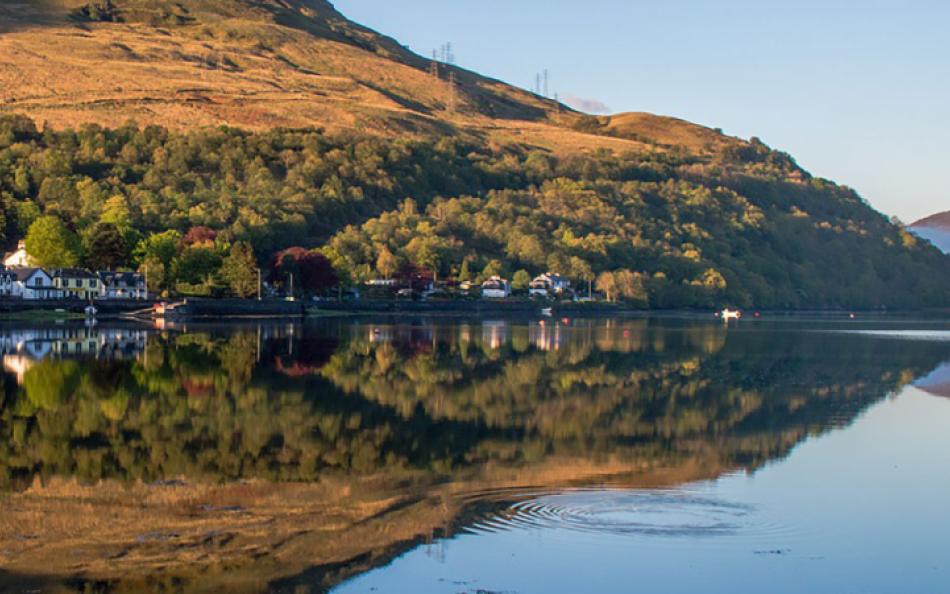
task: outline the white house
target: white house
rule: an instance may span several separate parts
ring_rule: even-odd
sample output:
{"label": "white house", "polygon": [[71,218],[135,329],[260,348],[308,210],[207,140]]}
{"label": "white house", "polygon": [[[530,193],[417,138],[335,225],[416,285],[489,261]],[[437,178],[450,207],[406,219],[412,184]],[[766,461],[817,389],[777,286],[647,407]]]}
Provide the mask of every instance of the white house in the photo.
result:
{"label": "white house", "polygon": [[128,272],[98,272],[100,299],[123,299],[144,300],[148,298],[148,293],[144,276],[140,273]]}
{"label": "white house", "polygon": [[482,297],[492,299],[503,299],[509,297],[511,293],[510,285],[508,281],[497,276],[493,276],[482,283]]}
{"label": "white house", "polygon": [[25,241],[22,240],[18,242],[16,251],[5,253],[3,263],[6,268],[23,268],[31,266],[32,262],[30,257],[26,250]]}
{"label": "white house", "polygon": [[565,278],[555,273],[548,272],[533,279],[529,286],[529,295],[546,297],[553,295],[558,295],[562,294],[570,289],[570,282]]}
{"label": "white house", "polygon": [[53,279],[47,272],[40,268],[19,268],[14,271],[16,276],[15,280],[12,287],[12,295],[23,299],[30,300],[57,299],[61,297],[61,293],[54,285]]}

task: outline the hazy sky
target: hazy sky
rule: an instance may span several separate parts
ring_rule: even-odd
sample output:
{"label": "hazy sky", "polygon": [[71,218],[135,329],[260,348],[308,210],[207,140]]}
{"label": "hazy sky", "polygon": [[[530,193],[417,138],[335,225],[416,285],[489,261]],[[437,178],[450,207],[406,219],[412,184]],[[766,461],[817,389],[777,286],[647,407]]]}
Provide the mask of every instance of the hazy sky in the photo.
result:
{"label": "hazy sky", "polygon": [[759,0],[594,0],[563,2],[548,0],[334,0],[335,6],[350,18],[392,36],[424,56],[448,40],[452,42],[457,64],[526,88],[533,88],[536,72],[550,70],[550,91],[603,104],[612,111],[646,111],[685,118],[742,137],[758,136],[770,145],[790,153],[809,171],[857,189],[875,208],[909,222],[933,212],[950,209],[950,185],[943,179],[950,166],[950,2],[821,1],[771,2]]}

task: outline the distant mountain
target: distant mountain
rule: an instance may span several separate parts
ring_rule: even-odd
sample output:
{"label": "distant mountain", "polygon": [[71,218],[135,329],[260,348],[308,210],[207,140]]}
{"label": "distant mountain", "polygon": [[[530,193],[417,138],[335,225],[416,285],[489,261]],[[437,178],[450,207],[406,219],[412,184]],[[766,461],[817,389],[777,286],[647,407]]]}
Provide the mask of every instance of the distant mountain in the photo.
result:
{"label": "distant mountain", "polygon": [[950,253],[950,210],[929,216],[914,223],[909,228],[918,235],[930,241],[946,253]]}

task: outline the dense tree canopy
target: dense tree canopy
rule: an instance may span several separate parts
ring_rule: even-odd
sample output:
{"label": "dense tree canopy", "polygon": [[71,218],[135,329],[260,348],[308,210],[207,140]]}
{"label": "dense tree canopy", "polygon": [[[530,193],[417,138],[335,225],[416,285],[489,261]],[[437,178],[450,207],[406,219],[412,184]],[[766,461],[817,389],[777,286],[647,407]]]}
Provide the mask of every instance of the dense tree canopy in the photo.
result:
{"label": "dense tree canopy", "polygon": [[[48,228],[54,216],[73,234],[97,229],[118,246],[109,224],[122,234],[127,252],[106,263],[150,268],[150,282],[166,290],[222,284],[219,267],[236,240],[249,243],[258,262],[274,262],[274,254],[290,246],[320,249],[346,283],[402,274],[473,281],[490,274],[557,272],[585,286],[607,271],[632,285],[617,298],[657,307],[707,306],[726,303],[749,307],[819,307],[946,306],[950,297],[950,259],[867,206],[852,190],[809,176],[788,157],[755,140],[700,155],[659,145],[623,155],[604,150],[560,156],[519,147],[494,147],[448,137],[432,141],[327,135],[318,130],[274,130],[254,134],[226,128],[174,133],[156,126],[39,131],[26,117],[0,117],[0,231],[9,247],[39,220]],[[88,237],[84,248],[44,233],[53,243],[47,254],[50,262],[102,263],[103,254]]]}

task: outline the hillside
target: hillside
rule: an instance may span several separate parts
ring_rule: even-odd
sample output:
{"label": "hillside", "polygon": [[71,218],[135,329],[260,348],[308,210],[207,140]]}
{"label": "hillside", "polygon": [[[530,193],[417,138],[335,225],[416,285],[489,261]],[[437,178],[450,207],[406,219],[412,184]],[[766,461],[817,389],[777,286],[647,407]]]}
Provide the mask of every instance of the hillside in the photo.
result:
{"label": "hillside", "polygon": [[929,216],[914,223],[909,228],[918,235],[929,241],[946,253],[950,253],[950,211],[947,211]]}
{"label": "hillside", "polygon": [[[646,121],[642,127],[627,120],[616,138],[580,133],[572,128],[583,116],[552,101],[463,69],[420,57],[389,38],[351,22],[323,0],[228,0],[223,2],[147,0],[118,0],[87,3],[80,0],[46,0],[0,5],[0,113],[20,113],[57,128],[93,123],[116,128],[130,120],[184,131],[200,126],[228,125],[253,130],[318,126],[331,130],[420,137],[450,133],[503,144],[530,144],[560,151],[606,147],[624,151],[639,147],[638,136],[668,141],[667,122]],[[705,138],[713,132],[694,125],[692,131]]]}
{"label": "hillside", "polygon": [[[41,216],[53,216],[78,235],[67,264],[149,267],[153,289],[188,294],[226,292],[224,259],[233,244],[248,241],[260,263],[269,264],[277,251],[292,245],[323,249],[345,284],[394,274],[477,280],[493,273],[530,275],[554,268],[584,287],[591,280],[608,295],[649,307],[706,307],[728,303],[748,307],[905,307],[950,305],[950,260],[874,211],[852,190],[809,175],[789,156],[753,139],[746,141],[682,120],[639,112],[594,118],[476,73],[421,58],[389,38],[351,22],[322,0],[229,0],[221,2],[149,0],[0,2],[0,203],[5,245],[15,244]],[[214,245],[197,246],[180,238],[198,225]]]}

